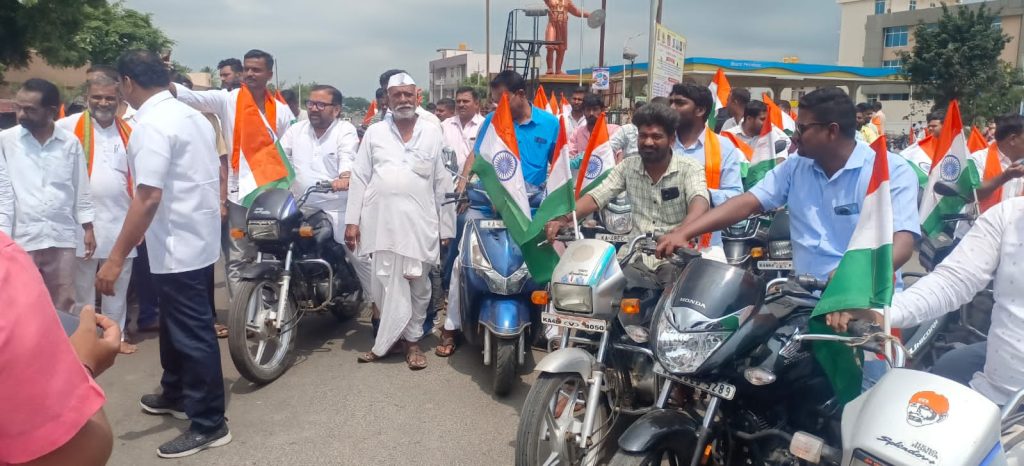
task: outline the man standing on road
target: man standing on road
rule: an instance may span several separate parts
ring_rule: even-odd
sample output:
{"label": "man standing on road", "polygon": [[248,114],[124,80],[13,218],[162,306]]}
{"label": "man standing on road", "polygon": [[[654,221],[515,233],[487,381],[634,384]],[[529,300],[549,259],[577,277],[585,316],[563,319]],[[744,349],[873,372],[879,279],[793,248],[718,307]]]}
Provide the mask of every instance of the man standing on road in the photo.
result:
{"label": "man standing on road", "polygon": [[[351,123],[338,119],[342,109],[343,95],[337,88],[327,85],[317,85],[312,88],[307,101],[308,119],[297,123],[289,128],[281,140],[281,144],[292,165],[296,176],[291,188],[295,196],[300,196],[309,188],[321,181],[331,181],[334,193],[311,193],[305,205],[322,209],[333,221],[334,240],[341,245],[344,241],[345,215],[353,165],[359,145],[356,129]],[[349,254],[349,259],[357,273],[365,296],[369,294],[371,282],[369,258]]]}
{"label": "man standing on road", "polygon": [[[706,182],[710,193],[712,207],[716,207],[743,192],[740,165],[741,152],[727,138],[714,133],[706,125],[713,103],[711,92],[707,87],[693,84],[675,84],[669,96],[671,106],[680,114],[679,125],[676,143],[674,149],[676,155],[690,157],[705,167]],[[725,262],[720,230],[716,230],[708,236],[702,237],[699,243],[706,257]],[[733,93],[735,98],[742,89],[734,89]]]}
{"label": "man standing on road", "polygon": [[242,62],[236,58],[227,58],[219,62],[217,66],[222,89],[229,91],[233,90],[241,86],[243,70]]}
{"label": "man standing on road", "polygon": [[[228,199],[226,206],[229,227],[222,236],[222,253],[225,258],[226,274],[229,295],[233,300],[240,280],[240,269],[244,261],[253,256],[251,243],[244,239],[233,239],[229,233],[232,228],[244,229],[247,210],[242,204],[239,195],[239,169],[242,156],[240,143],[235,136],[240,133],[240,126],[255,120],[237,117],[236,113],[239,108],[239,94],[244,90],[240,87],[230,91],[222,90],[193,91],[176,84],[171,90],[180,101],[200,111],[215,114],[221,122],[224,140],[231,150],[230,171],[228,178]],[[273,56],[261,50],[251,50],[243,57],[243,87],[251,96],[257,107],[262,124],[278,138],[282,136],[295,117],[287,105],[273,98],[267,88],[267,84],[273,75]]]}
{"label": "man standing on road", "polygon": [[69,311],[74,302],[75,245],[82,243],[82,256],[87,259],[91,258],[97,248],[93,225],[95,215],[89,183],[88,169],[81,145],[72,133],[56,126],[53,122],[61,102],[58,88],[48,81],[33,78],[26,81],[16,95],[15,100],[19,125],[0,132],[0,230],[9,234],[16,243],[29,253],[43,277],[57,310]]}
{"label": "man standing on road", "polygon": [[[442,129],[446,147],[452,150],[455,154],[460,174],[456,183],[455,192],[464,192],[471,175],[472,164],[467,162],[471,159],[479,131],[484,121],[484,117],[480,115],[479,96],[474,88],[468,87],[461,87],[456,92],[456,115],[442,122]],[[455,240],[448,250],[443,273],[443,289],[447,289],[451,274],[451,270],[457,251],[458,244],[468,211],[464,203],[458,207],[459,212],[456,225],[456,235]]]}
{"label": "man standing on road", "polygon": [[[118,82],[102,73],[95,73],[86,84],[87,111],[58,120],[56,126],[74,134],[81,143],[84,152],[95,212],[94,230],[97,249],[91,258],[85,258],[85,243],[81,238],[76,251],[77,258],[74,278],[75,290],[75,301],[80,304],[92,305],[96,299],[95,278],[98,268],[109,255],[129,207],[134,190],[127,154],[127,145],[131,132],[129,125],[115,115],[122,101]],[[136,251],[133,247],[128,254],[122,272],[115,282],[115,297],[102,297],[102,312],[121,328],[125,328],[127,309],[126,297]],[[125,341],[123,331],[120,353],[129,355],[137,350],[135,346]]]}
{"label": "man standing on road", "polygon": [[373,289],[374,301],[380,305],[381,322],[372,351],[359,355],[359,362],[375,362],[394,350],[404,347],[408,368],[415,370],[426,368],[426,360],[418,344],[423,334],[423,324],[430,297],[429,267],[439,263],[439,252],[454,235],[454,207],[444,206],[444,195],[453,189],[450,176],[444,168],[442,158],[443,138],[439,127],[422,121],[416,114],[416,84],[409,75],[403,72],[391,76],[387,85],[390,113],[384,121],[368,127],[355,161],[346,216],[346,246],[363,254],[372,254]]}
{"label": "man standing on road", "polygon": [[170,82],[167,70],[159,57],[151,52],[129,50],[119,58],[118,65],[125,97],[138,110],[128,152],[136,189],[122,228],[109,257],[100,268],[96,281],[97,290],[108,296],[115,294],[114,285],[132,248],[146,236],[151,267],[160,303],[160,359],[164,371],[161,381],[162,393],[143,396],[139,404],[149,414],[169,414],[177,418],[191,420],[190,428],[176,438],[160,446],[157,455],[167,458],[188,456],[204,449],[228,444],[232,438],[224,416],[225,398],[219,345],[213,331],[214,317],[208,299],[209,278],[219,254],[217,242],[220,233],[219,200],[219,171],[213,130],[203,115],[176,100],[167,90]]}

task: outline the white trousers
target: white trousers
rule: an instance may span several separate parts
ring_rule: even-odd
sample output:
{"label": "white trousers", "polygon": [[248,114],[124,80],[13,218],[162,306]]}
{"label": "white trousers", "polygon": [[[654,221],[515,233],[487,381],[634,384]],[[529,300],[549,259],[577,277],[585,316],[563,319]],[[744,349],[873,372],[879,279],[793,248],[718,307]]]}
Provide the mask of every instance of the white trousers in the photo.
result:
{"label": "white trousers", "polygon": [[[133,259],[129,258],[125,260],[123,269],[114,284],[114,296],[101,296],[101,313],[116,322],[122,331],[122,340],[124,340],[127,311],[126,298],[132,270]],[[98,269],[106,260],[96,258],[86,259],[76,256],[74,285],[75,291],[75,300],[78,305],[92,305],[96,298],[96,290],[95,286]]]}
{"label": "white trousers", "polygon": [[372,267],[373,277],[372,294],[374,301],[381,308],[380,325],[372,352],[378,356],[384,356],[399,339],[414,342],[419,340],[423,335],[423,325],[431,295],[431,284],[428,276],[429,264],[388,251],[375,251],[372,256]]}
{"label": "white trousers", "polygon": [[354,252],[345,247],[346,256],[355,271],[363,291],[363,298],[366,303],[374,303],[372,275],[371,271],[372,265],[370,256],[359,256]]}
{"label": "white trousers", "polygon": [[461,288],[461,251],[455,260],[449,284],[448,299],[444,329],[449,331],[458,330],[461,328],[460,292]]}

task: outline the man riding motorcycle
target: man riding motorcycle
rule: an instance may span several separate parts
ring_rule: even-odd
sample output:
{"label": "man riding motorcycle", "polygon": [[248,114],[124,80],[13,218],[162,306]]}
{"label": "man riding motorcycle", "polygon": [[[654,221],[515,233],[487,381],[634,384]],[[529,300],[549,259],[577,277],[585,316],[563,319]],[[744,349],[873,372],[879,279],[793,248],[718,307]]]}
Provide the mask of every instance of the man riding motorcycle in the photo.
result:
{"label": "man riding motorcycle", "polygon": [[[676,138],[677,116],[670,107],[659,104],[647,104],[634,115],[633,122],[638,128],[638,146],[640,157],[628,158],[619,163],[597,188],[584,195],[578,200],[575,215],[579,220],[596,212],[625,191],[632,202],[633,232],[664,232],[695,219],[709,210],[709,197],[703,167],[690,158],[673,156],[672,148]],[[645,255],[639,255],[624,271],[631,284],[650,282],[662,288],[669,284],[678,270],[668,262]],[[558,231],[572,221],[572,214],[546,223],[546,234],[549,241],[554,241]]]}

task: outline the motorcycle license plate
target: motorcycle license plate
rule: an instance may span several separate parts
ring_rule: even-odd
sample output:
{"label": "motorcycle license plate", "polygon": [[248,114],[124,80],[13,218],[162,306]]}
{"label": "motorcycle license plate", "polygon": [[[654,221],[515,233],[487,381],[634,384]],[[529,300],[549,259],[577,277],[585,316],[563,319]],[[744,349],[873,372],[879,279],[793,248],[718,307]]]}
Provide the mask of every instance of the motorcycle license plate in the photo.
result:
{"label": "motorcycle license plate", "polygon": [[757,261],[757,267],[762,270],[793,270],[793,261]]}
{"label": "motorcycle license plate", "polygon": [[483,220],[479,222],[479,228],[486,229],[504,229],[506,224],[501,220]]}
{"label": "motorcycle license plate", "polygon": [[671,380],[706,392],[714,396],[727,400],[731,400],[735,397],[736,390],[735,386],[727,383],[715,382],[708,382],[695,379],[686,376],[673,374],[668,374],[663,368],[656,364],[655,367],[655,372]]}
{"label": "motorcycle license plate", "polygon": [[581,317],[560,315],[554,313],[546,312],[541,314],[541,321],[543,324],[554,325],[579,330],[597,332],[604,332],[608,329],[606,321],[598,319],[593,319]]}
{"label": "motorcycle license plate", "polygon": [[613,243],[626,243],[631,239],[624,235],[617,235],[611,234],[599,233],[595,236],[597,240]]}

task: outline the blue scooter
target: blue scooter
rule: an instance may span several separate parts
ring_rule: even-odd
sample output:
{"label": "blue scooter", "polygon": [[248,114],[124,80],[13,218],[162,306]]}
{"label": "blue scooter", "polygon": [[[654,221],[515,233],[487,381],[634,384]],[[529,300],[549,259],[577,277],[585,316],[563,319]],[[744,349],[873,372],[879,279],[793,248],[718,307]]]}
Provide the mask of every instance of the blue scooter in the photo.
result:
{"label": "blue scooter", "polygon": [[[531,302],[531,293],[542,288],[533,281],[525,263],[521,250],[509,234],[481,185],[474,183],[467,186],[466,194],[472,211],[463,228],[460,243],[461,288],[460,293],[462,333],[468,343],[483,347],[484,364],[494,367],[493,392],[502,397],[510,392],[520,366],[524,364],[534,330],[540,328],[540,308]],[[529,193],[531,210],[535,210],[542,200],[543,190]]]}

